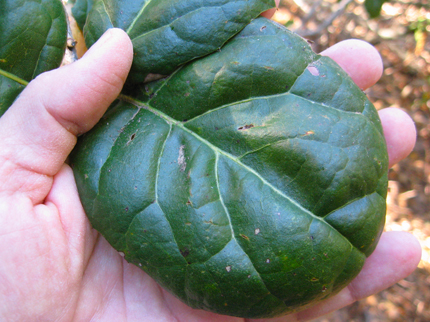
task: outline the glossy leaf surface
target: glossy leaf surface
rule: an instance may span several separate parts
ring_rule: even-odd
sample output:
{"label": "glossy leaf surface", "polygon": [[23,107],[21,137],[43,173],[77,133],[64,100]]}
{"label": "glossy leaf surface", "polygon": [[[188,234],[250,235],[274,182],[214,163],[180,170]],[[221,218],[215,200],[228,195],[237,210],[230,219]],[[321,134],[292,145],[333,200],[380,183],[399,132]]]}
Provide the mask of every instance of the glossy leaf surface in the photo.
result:
{"label": "glossy leaf surface", "polygon": [[374,250],[384,224],[387,177],[387,154],[381,126],[376,110],[352,80],[330,59],[313,53],[306,41],[277,24],[263,18],[257,18],[219,51],[184,66],[166,79],[144,86],[136,97],[115,103],[97,126],[81,139],[71,159],[83,204],[92,224],[126,259],[142,268],[163,286],[191,306],[223,314],[253,318],[274,316],[303,309],[340,291],[359,273],[366,257]]}
{"label": "glossy leaf surface", "polygon": [[61,1],[57,0],[43,0],[39,1],[19,0],[0,0],[0,116],[4,113],[23,89],[27,83],[43,72],[59,67],[63,58],[67,37],[67,23],[65,13]]}
{"label": "glossy leaf surface", "polygon": [[83,30],[87,17],[92,8],[93,5],[96,0],[77,0],[72,9],[72,13],[79,27]]}
{"label": "glossy leaf surface", "polygon": [[[197,0],[140,0],[136,1],[120,0],[102,0],[94,1],[81,1],[82,7],[91,6],[84,29],[84,34],[87,47],[91,46],[108,28],[116,27],[126,30],[133,42],[135,57],[129,79],[136,82],[143,82],[148,74],[156,74],[169,75],[179,66],[195,58],[206,55],[218,49],[229,39],[245,27],[248,23],[262,12],[275,6],[274,0],[209,0],[205,1]],[[79,19],[83,20],[84,13],[80,13]]]}

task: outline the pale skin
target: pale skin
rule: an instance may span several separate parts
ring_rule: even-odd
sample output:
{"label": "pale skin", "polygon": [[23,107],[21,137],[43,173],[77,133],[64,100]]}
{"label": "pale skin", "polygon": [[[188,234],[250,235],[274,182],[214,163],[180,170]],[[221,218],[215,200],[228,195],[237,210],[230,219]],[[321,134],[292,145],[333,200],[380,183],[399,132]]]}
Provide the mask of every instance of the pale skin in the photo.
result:
{"label": "pale skin", "polygon": [[[65,161],[76,142],[76,136],[91,129],[120,92],[131,65],[132,57],[132,45],[127,35],[122,30],[112,29],[76,63],[41,75],[29,85],[9,110],[0,119],[0,246],[0,321],[148,321],[221,322],[246,321],[240,318],[228,317],[190,308],[162,289],[140,269],[128,263],[90,226],[80,202],[72,171]],[[362,271],[350,285],[334,297],[302,312],[273,319],[264,319],[258,321],[306,321],[338,309],[386,288],[407,276],[417,267],[421,254],[419,243],[412,235],[400,232],[384,233],[376,250],[368,259]],[[337,44],[323,53],[337,61],[363,90],[372,86],[382,74],[382,63],[379,55],[373,47],[361,41],[352,40]],[[380,111],[391,165],[406,157],[414,146],[416,133],[412,120],[399,109],[390,108]]]}

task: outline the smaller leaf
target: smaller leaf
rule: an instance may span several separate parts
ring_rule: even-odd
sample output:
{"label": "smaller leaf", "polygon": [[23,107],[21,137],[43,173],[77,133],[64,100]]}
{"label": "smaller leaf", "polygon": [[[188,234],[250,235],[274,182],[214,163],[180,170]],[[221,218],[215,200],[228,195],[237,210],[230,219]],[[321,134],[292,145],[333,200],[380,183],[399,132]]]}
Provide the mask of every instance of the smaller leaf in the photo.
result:
{"label": "smaller leaf", "polygon": [[367,10],[371,18],[375,18],[379,16],[382,8],[382,5],[388,0],[366,0],[365,3],[366,10]]}
{"label": "smaller leaf", "polygon": [[93,5],[96,0],[77,0],[72,9],[72,13],[80,29],[83,30],[87,17]]}
{"label": "smaller leaf", "polygon": [[[141,0],[137,1],[111,0],[87,0],[87,5],[94,3],[88,15],[84,29],[85,42],[88,48],[97,41],[107,29],[115,27],[125,30],[133,42],[134,54],[134,59],[128,80],[137,83],[143,82],[149,74],[169,75],[182,65],[197,58],[202,57],[218,50],[230,39],[264,11],[274,7],[276,3],[272,0],[233,0],[229,1],[223,0],[202,1],[196,0]],[[76,19],[82,21],[86,15],[83,11],[86,1],[81,1],[80,5],[82,9]]]}
{"label": "smaller leaf", "polygon": [[27,1],[23,0],[2,0],[0,4],[0,116],[5,112],[24,88],[27,83],[43,72],[59,67],[64,54],[67,38],[67,24],[66,15],[61,1],[57,0]]}

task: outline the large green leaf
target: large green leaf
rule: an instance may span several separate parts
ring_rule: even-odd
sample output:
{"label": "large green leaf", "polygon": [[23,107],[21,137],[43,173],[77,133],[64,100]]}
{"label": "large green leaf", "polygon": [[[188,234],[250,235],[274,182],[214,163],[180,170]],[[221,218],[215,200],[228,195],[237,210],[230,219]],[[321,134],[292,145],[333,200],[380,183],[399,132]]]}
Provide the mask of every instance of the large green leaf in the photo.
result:
{"label": "large green leaf", "polygon": [[220,50],[185,65],[165,80],[143,86],[136,98],[125,97],[113,105],[96,128],[81,138],[71,158],[82,201],[92,224],[128,261],[137,265],[190,306],[229,315],[255,318],[274,316],[303,309],[336,293],[348,284],[360,271],[366,258],[375,248],[384,223],[387,176],[387,154],[381,126],[376,110],[352,80],[330,59],[313,53],[306,41],[277,24],[259,17]]}
{"label": "large green leaf", "polygon": [[[108,28],[117,27],[126,30],[133,42],[135,56],[129,79],[135,82],[143,82],[148,74],[157,74],[168,75],[181,65],[195,58],[206,55],[218,49],[229,39],[240,31],[254,18],[264,11],[275,6],[274,0],[186,0],[138,0],[134,1],[122,0],[102,0],[94,1],[81,1],[82,8],[89,5],[92,10],[88,13],[84,30],[86,44],[89,48]],[[79,20],[83,20],[86,15],[82,12],[79,16]]]}
{"label": "large green leaf", "polygon": [[65,13],[61,1],[57,0],[0,0],[0,116],[4,113],[23,89],[27,83],[43,72],[59,67],[63,57],[67,39],[67,23]]}

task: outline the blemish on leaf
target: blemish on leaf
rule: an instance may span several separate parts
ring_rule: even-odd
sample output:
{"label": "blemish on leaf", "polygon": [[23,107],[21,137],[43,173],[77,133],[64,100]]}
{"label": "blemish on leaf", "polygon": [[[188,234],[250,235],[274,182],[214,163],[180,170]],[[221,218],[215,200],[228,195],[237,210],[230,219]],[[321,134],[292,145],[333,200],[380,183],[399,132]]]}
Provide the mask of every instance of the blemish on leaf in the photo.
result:
{"label": "blemish on leaf", "polygon": [[185,155],[184,153],[185,145],[181,145],[179,150],[179,154],[178,159],[177,161],[181,171],[184,172],[186,169],[187,164],[185,160]]}
{"label": "blemish on leaf", "polygon": [[325,286],[322,287],[322,292],[325,292],[327,289],[327,287]]}
{"label": "blemish on leaf", "polygon": [[254,126],[253,124],[249,124],[249,125],[242,126],[238,128],[239,131],[246,130],[253,128]]}
{"label": "blemish on leaf", "polygon": [[308,66],[307,69],[313,76],[319,76],[320,74],[318,69],[314,66]]}
{"label": "blemish on leaf", "polygon": [[312,135],[316,133],[312,130],[308,131],[305,133],[305,136]]}
{"label": "blemish on leaf", "polygon": [[261,32],[268,27],[265,26],[262,26],[260,29]]}
{"label": "blemish on leaf", "polygon": [[180,250],[180,252],[183,257],[187,257],[190,253],[190,251],[186,248],[182,249],[184,250]]}
{"label": "blemish on leaf", "polygon": [[274,68],[270,66],[262,66],[267,70],[274,70]]}
{"label": "blemish on leaf", "polygon": [[240,234],[240,236],[244,239],[248,241],[250,240],[249,237],[243,234]]}
{"label": "blemish on leaf", "polygon": [[256,228],[254,232],[256,236],[257,235],[259,234],[261,230],[258,228],[257,229]]}
{"label": "blemish on leaf", "polygon": [[183,95],[186,97],[190,96],[190,92],[189,94],[188,92]]}
{"label": "blemish on leaf", "polygon": [[230,267],[232,266],[228,266],[225,268],[227,272],[230,272],[232,268]]}
{"label": "blemish on leaf", "polygon": [[311,279],[311,282],[315,282],[319,280],[318,278],[314,277]]}
{"label": "blemish on leaf", "polygon": [[266,259],[266,263],[270,263],[272,261],[270,259]]}

